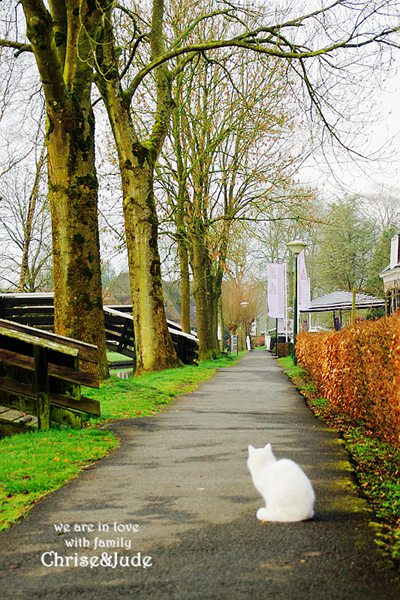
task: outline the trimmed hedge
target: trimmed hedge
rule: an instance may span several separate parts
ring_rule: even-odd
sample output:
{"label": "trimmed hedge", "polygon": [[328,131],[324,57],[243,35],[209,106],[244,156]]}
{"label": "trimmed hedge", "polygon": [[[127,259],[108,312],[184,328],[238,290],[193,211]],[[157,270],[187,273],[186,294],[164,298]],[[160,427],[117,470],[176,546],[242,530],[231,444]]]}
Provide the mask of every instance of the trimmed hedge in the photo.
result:
{"label": "trimmed hedge", "polygon": [[373,435],[383,440],[400,445],[400,310],[396,314],[373,321],[362,321],[354,323],[339,332],[319,333],[300,333],[297,338],[296,353],[299,365],[306,369],[317,387],[319,393],[327,399],[332,413],[345,415],[354,425],[361,425]]}

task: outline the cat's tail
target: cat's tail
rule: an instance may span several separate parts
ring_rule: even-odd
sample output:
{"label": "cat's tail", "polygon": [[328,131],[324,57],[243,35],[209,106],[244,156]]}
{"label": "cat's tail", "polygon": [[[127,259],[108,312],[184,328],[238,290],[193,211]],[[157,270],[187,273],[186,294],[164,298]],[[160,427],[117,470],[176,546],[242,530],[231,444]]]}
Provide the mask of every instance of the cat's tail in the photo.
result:
{"label": "cat's tail", "polygon": [[276,521],[276,516],[273,511],[272,511],[265,507],[261,507],[263,508],[258,509],[256,515],[258,520],[263,521]]}

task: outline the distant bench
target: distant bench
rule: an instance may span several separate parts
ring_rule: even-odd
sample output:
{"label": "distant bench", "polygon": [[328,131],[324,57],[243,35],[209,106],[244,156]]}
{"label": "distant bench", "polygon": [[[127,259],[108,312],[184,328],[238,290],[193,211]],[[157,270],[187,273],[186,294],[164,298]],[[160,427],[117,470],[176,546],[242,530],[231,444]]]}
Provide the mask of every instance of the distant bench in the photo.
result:
{"label": "distant bench", "polygon": [[6,320],[0,318],[0,434],[11,434],[33,429],[47,430],[54,426],[81,427],[83,419],[100,415],[100,402],[81,396],[81,385],[98,388],[99,384],[98,376],[94,373],[98,359],[96,346]]}

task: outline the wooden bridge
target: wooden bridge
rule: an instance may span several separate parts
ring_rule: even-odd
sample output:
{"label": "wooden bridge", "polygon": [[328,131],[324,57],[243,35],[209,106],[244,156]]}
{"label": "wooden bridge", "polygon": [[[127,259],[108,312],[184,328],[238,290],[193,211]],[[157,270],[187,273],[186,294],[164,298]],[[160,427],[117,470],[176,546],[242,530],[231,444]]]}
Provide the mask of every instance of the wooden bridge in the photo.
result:
{"label": "wooden bridge", "polygon": [[[0,319],[3,319],[49,331],[54,331],[54,295],[50,293],[9,293],[0,295]],[[104,306],[106,337],[107,348],[135,360],[134,328],[132,312],[132,305]],[[193,335],[182,332],[181,328],[178,324],[171,321],[167,321],[169,331],[177,353],[183,363],[190,364],[196,360],[198,355],[198,339]]]}
{"label": "wooden bridge", "polygon": [[92,373],[97,362],[97,347],[92,345],[0,318],[0,434],[6,435],[23,432],[29,429],[47,430],[53,426],[65,425],[79,428],[88,416],[100,416],[100,405],[98,401],[83,397],[81,393],[81,385],[99,387],[98,377]]}

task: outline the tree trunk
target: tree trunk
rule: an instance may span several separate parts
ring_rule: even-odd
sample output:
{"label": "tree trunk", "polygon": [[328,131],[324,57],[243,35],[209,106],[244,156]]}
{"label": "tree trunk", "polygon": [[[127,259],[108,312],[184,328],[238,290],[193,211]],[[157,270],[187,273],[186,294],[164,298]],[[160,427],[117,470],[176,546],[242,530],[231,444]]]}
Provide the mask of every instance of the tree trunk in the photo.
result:
{"label": "tree trunk", "polygon": [[220,344],[220,348],[221,352],[225,352],[225,322],[221,294],[218,301],[219,313],[220,331],[221,335]]}
{"label": "tree trunk", "polygon": [[54,265],[55,328],[58,333],[97,345],[99,353],[99,375],[104,378],[108,373],[102,300],[97,204],[98,187],[94,154],[94,117],[91,105],[92,66],[86,58],[91,50],[92,39],[100,23],[100,4],[86,1],[68,3],[68,11],[65,2],[49,2],[50,13],[45,2],[41,0],[22,0],[27,24],[27,31],[43,86],[47,116],[47,148]]}
{"label": "tree trunk", "polygon": [[200,360],[215,358],[220,354],[219,349],[217,335],[217,315],[218,299],[214,296],[212,268],[210,259],[202,237],[194,235],[191,238],[192,265],[194,284],[194,296],[196,304],[197,329],[199,341],[199,356]]}
{"label": "tree trunk", "polygon": [[181,362],[177,355],[167,326],[162,285],[160,261],[158,246],[158,223],[154,195],[154,185],[155,155],[144,145],[139,143],[134,136],[134,128],[131,119],[129,105],[115,92],[113,81],[99,79],[98,85],[107,109],[117,148],[122,182],[123,208],[131,290],[135,336],[136,362],[136,372],[160,370],[180,366]]}
{"label": "tree trunk", "polygon": [[154,165],[143,146],[138,157],[130,153],[130,148],[120,148],[123,159],[123,169],[121,168],[123,187],[123,204],[133,310],[137,364],[136,372],[160,370],[182,365],[176,354],[166,322],[158,245],[158,223],[154,200],[153,181]]}
{"label": "tree trunk", "polygon": [[[97,84],[107,110],[118,154],[122,184],[124,217],[134,321],[137,372],[159,370],[181,365],[172,342],[166,320],[158,243],[158,223],[154,195],[154,177],[155,165],[167,131],[172,106],[169,77],[165,65],[156,68],[156,84],[157,110],[150,138],[141,144],[137,136],[130,111],[131,94],[123,91],[118,73],[118,59],[114,51],[115,43],[110,12],[104,21],[100,41],[97,48],[97,62],[101,68],[97,78]],[[162,31],[164,3],[160,0],[153,5],[152,29],[150,37],[153,57],[157,55],[164,49]]]}
{"label": "tree trunk", "polygon": [[190,285],[189,258],[187,234],[185,223],[185,194],[186,190],[183,182],[179,181],[179,186],[178,207],[176,219],[177,233],[177,244],[179,260],[180,276],[181,319],[181,326],[183,331],[187,333],[191,332],[190,313]]}
{"label": "tree trunk", "polygon": [[69,111],[63,111],[58,118],[53,119],[49,122],[47,138],[49,185],[49,194],[52,222],[52,232],[54,271],[54,289],[55,331],[60,334],[94,344],[99,348],[99,373],[102,378],[108,376],[108,366],[106,354],[104,318],[102,298],[97,203],[98,184],[96,174],[94,152],[94,119],[88,94],[85,107],[71,102]]}
{"label": "tree trunk", "polygon": [[46,146],[43,145],[36,167],[35,177],[31,193],[29,199],[26,220],[24,226],[23,252],[21,261],[21,265],[19,283],[19,291],[22,292],[26,291],[27,281],[29,270],[29,255],[36,207],[38,197],[41,174],[45,159],[45,154]]}

